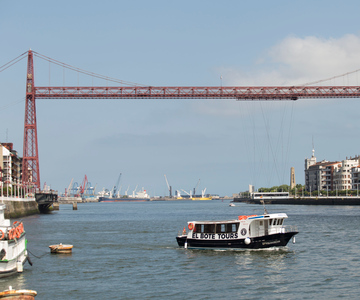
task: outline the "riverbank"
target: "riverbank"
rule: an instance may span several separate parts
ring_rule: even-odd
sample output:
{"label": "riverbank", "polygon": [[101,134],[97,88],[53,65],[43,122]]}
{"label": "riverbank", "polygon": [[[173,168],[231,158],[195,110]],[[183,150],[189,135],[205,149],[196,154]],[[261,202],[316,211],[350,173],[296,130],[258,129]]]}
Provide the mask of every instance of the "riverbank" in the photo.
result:
{"label": "riverbank", "polygon": [[354,196],[345,196],[343,197],[293,197],[278,199],[260,199],[238,198],[234,198],[233,202],[242,202],[250,204],[264,204],[262,203],[268,204],[291,205],[349,205],[351,206],[356,205],[360,205],[360,197]]}
{"label": "riverbank", "polygon": [[22,198],[4,197],[0,197],[0,203],[2,203],[6,205],[5,212],[5,218],[9,219],[14,218],[19,218],[25,216],[41,213],[39,211],[38,205],[35,199],[36,198]]}

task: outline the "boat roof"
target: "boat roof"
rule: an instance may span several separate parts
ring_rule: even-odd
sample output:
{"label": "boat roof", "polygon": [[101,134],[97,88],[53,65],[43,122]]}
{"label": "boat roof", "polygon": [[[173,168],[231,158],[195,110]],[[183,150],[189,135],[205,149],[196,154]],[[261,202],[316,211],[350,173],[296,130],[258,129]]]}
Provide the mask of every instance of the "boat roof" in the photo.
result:
{"label": "boat roof", "polygon": [[264,219],[283,219],[288,218],[287,214],[285,213],[274,213],[274,214],[254,215],[248,215],[238,216],[238,219],[229,220],[225,220],[205,221],[190,221],[187,223],[201,223],[206,224],[231,223],[247,220]]}

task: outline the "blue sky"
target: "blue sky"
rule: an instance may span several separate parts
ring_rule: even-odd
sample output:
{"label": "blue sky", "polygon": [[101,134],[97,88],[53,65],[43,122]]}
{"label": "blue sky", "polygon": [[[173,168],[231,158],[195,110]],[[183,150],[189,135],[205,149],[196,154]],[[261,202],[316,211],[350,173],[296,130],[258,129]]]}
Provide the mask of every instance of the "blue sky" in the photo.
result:
{"label": "blue sky", "polygon": [[[76,67],[111,77],[142,84],[155,86],[288,85],[302,84],[360,69],[360,34],[358,22],[359,2],[352,1],[204,1],[63,1],[52,4],[48,1],[0,1],[0,66],[29,49]],[[289,184],[290,168],[295,166],[296,182],[304,184],[304,158],[310,157],[313,143],[318,160],[340,160],[360,154],[357,134],[359,130],[358,114],[360,106],[358,99],[345,99],[299,100],[295,102],[250,102],[227,100],[39,100],[37,102],[37,116],[41,183],[63,192],[72,179],[80,184],[85,174],[96,189],[111,188],[122,172],[122,191],[144,187],[152,196],[167,194],[164,173],[174,189],[191,190],[201,178],[199,189],[215,194],[227,195],[248,189],[248,183],[257,187]],[[14,142],[14,147],[22,155],[25,97],[26,59],[0,73],[0,142]],[[105,86],[110,83],[85,77],[35,58],[35,82],[37,86],[92,85]],[[359,85],[360,75],[356,73],[324,84],[350,84]]]}

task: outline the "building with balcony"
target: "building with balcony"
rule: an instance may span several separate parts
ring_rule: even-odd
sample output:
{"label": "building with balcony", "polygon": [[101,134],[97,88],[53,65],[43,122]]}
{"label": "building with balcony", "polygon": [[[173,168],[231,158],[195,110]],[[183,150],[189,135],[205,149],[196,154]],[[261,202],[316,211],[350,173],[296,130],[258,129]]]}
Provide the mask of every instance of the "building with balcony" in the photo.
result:
{"label": "building with balcony", "polygon": [[22,179],[22,172],[21,174],[22,166],[22,157],[19,157],[17,151],[13,149],[13,143],[0,143],[0,186],[2,187],[6,186],[11,187],[14,185],[20,184]]}
{"label": "building with balcony", "polygon": [[333,179],[335,187],[335,190],[349,190],[353,189],[352,180],[352,169],[357,166],[359,165],[359,159],[358,157],[352,159],[352,158],[344,160],[337,166],[333,175]]}
{"label": "building with balcony", "polygon": [[353,190],[357,189],[357,185],[360,184],[360,157],[348,158],[342,161],[330,162],[326,160],[322,160],[321,162],[316,162],[316,158],[313,151],[311,159],[305,158],[305,190],[309,192],[323,190],[327,191],[344,190]]}

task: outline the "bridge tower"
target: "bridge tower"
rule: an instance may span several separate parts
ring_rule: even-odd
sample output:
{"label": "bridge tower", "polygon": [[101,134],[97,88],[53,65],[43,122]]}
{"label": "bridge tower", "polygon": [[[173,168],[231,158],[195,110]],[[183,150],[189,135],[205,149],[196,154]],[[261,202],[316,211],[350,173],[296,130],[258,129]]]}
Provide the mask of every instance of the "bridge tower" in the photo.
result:
{"label": "bridge tower", "polygon": [[35,93],[33,53],[31,48],[28,52],[28,63],[27,67],[25,111],[24,132],[23,157],[22,174],[22,180],[23,184],[28,185],[34,186],[35,188],[40,189],[39,158],[38,153],[37,129],[36,116]]}

